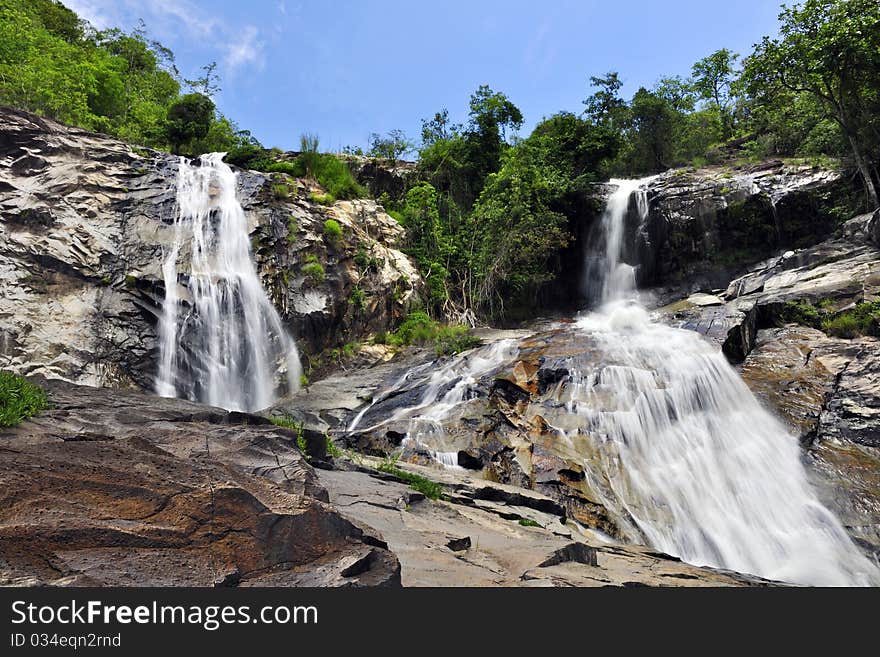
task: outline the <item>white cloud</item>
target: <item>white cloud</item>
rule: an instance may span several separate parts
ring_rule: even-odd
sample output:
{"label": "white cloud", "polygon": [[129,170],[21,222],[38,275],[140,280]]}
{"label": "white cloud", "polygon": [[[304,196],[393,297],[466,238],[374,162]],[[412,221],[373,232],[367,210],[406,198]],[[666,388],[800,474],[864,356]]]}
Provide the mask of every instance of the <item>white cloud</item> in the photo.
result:
{"label": "white cloud", "polygon": [[230,43],[227,47],[224,63],[231,74],[246,65],[253,65],[258,69],[262,69],[265,62],[263,55],[263,42],[258,40],[259,31],[255,26],[249,25],[244,28],[239,39]]}
{"label": "white cloud", "polygon": [[111,27],[115,27],[115,13],[113,3],[100,0],[63,0],[63,4],[73,11],[81,18],[86,20],[93,25],[96,29],[103,30]]}
{"label": "white cloud", "polygon": [[186,0],[126,0],[126,4],[130,7],[130,11],[145,19],[149,26],[151,22],[150,18],[158,19],[163,28],[173,30],[194,38],[204,38],[223,28],[222,23],[216,18],[203,16],[201,10]]}
{"label": "white cloud", "polygon": [[[64,0],[68,7],[100,30],[110,27],[131,28],[139,18],[145,21],[149,32],[163,41],[176,41],[175,37],[196,40],[213,49],[219,50],[219,59],[227,75],[234,75],[243,68],[250,67],[260,70],[265,66],[264,43],[256,26],[248,25],[243,28],[231,25],[221,18],[210,14],[190,0],[97,0]],[[286,14],[287,8],[284,0],[278,0],[277,5],[279,13]]]}

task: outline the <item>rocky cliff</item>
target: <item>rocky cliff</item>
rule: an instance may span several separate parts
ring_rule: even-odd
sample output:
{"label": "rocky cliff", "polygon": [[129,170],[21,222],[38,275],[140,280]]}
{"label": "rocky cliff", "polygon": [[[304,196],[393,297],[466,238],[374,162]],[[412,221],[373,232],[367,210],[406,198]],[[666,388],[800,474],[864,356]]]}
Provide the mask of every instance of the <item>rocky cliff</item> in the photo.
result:
{"label": "rocky cliff", "polygon": [[[165,251],[173,238],[177,158],[166,153],[138,149],[111,139],[11,109],[0,110],[0,367],[28,374],[36,373],[91,385],[134,386],[152,390],[156,367],[156,324],[164,293],[161,268]],[[412,262],[396,248],[403,229],[372,200],[355,200],[324,206],[310,201],[312,191],[321,191],[307,181],[241,170],[238,177],[239,198],[251,222],[253,249],[262,281],[306,356],[391,327],[404,315],[420,289],[420,277]],[[332,218],[342,227],[342,239],[329,239],[323,223]]]}
{"label": "rocky cliff", "polygon": [[[597,345],[565,321],[534,323],[519,331],[483,331],[486,345],[512,345],[493,366],[472,377],[468,362],[482,358],[474,352],[451,359],[425,349],[407,350],[388,362],[367,358],[300,391],[266,412],[302,429],[274,427],[264,416],[236,413],[118,388],[152,389],[156,366],[156,323],[164,294],[161,267],[175,215],[176,158],[4,108],[0,118],[0,367],[31,375],[49,392],[50,410],[16,428],[0,430],[2,498],[0,509],[0,584],[366,585],[766,585],[758,578],[694,567],[631,542],[641,540],[607,507],[606,483],[591,477],[590,463],[601,455],[559,438],[568,413],[551,392],[570,374],[560,363],[574,361],[587,370],[608,365]],[[880,369],[876,335],[838,336],[791,313],[793,304],[807,304],[831,319],[880,300],[880,213],[849,218],[850,184],[834,171],[772,163],[752,170],[670,171],[651,182],[646,219],[631,208],[627,239],[643,285],[653,286],[657,318],[700,333],[737,364],[747,385],[800,437],[809,471],[825,501],[867,553],[880,553]],[[314,182],[241,170],[238,194],[251,222],[252,247],[263,284],[306,356],[394,326],[420,293],[421,282],[413,263],[398,250],[403,229],[372,199],[318,204]],[[461,404],[439,422],[440,439],[408,440],[412,425],[395,413],[438,391],[447,392],[465,381]],[[408,175],[407,166],[390,172],[365,159],[356,166],[359,179],[392,196]],[[413,489],[413,481],[434,483],[434,497]],[[342,227],[341,240],[325,232],[328,218]]]}

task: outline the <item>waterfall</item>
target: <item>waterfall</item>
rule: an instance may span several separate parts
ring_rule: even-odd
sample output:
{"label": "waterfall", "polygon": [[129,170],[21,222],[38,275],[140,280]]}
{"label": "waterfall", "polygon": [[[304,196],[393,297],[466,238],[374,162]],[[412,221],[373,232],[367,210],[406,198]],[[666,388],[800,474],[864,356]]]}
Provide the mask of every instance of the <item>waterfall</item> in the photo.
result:
{"label": "waterfall", "polygon": [[[809,484],[797,441],[773,415],[763,408],[721,353],[695,333],[652,321],[647,311],[631,299],[633,278],[622,263],[622,236],[631,194],[638,193],[644,181],[627,181],[610,198],[601,224],[606,249],[601,308],[579,318],[579,327],[600,345],[604,363],[587,372],[574,373],[558,394],[570,412],[580,417],[578,433],[588,436],[599,456],[602,472],[597,473],[606,506],[635,537],[641,536],[652,546],[695,564],[719,567],[785,581],[818,585],[846,585],[878,583],[878,571],[851,541],[840,522],[820,502]],[[638,203],[642,220],[648,209],[643,201]]]}
{"label": "waterfall", "polygon": [[[180,397],[233,410],[253,411],[267,407],[276,400],[279,392],[293,391],[298,387],[301,368],[296,348],[262,286],[252,257],[247,217],[236,197],[236,174],[221,160],[225,153],[210,153],[192,162],[180,157],[177,185],[177,214],[174,225],[174,239],[162,266],[165,289],[163,312],[159,324],[159,368],[155,389],[161,396]],[[181,262],[188,259],[189,271],[180,272]]]}
{"label": "waterfall", "polygon": [[654,177],[634,180],[623,180],[613,179],[608,183],[617,187],[607,201],[605,209],[588,245],[585,287],[589,301],[605,300],[627,296],[635,291],[635,267],[623,261],[623,256],[626,244],[624,240],[631,199],[634,195],[640,224],[646,219],[648,212],[647,185]]}

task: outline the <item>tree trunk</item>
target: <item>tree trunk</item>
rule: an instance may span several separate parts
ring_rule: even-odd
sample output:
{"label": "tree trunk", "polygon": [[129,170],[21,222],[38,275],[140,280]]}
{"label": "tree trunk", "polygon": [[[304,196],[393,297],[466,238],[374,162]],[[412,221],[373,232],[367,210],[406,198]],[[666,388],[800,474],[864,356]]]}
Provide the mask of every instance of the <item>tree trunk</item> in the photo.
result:
{"label": "tree trunk", "polygon": [[847,136],[851,146],[856,165],[863,180],[865,188],[868,204],[868,210],[873,210],[880,207],[880,197],[871,173],[871,169],[858,143],[857,138],[847,131]]}

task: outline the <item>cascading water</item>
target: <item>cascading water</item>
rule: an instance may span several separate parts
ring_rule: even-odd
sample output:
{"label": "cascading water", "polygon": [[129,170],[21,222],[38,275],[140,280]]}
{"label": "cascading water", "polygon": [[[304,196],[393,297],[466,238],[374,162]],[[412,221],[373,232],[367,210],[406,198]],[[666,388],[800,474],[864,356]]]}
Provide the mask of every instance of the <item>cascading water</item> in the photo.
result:
{"label": "cascading water", "polygon": [[[628,237],[638,231],[648,216],[647,180],[616,181],[587,258],[594,311],[579,316],[574,340],[590,345],[584,356],[567,356],[556,370],[569,372],[529,413],[552,415],[565,427],[554,427],[559,439],[583,458],[585,480],[608,511],[622,535],[633,542],[647,544],[695,564],[718,567],[794,583],[818,585],[880,585],[880,571],[853,544],[839,521],[822,505],[808,481],[797,441],[774,416],[764,409],[718,350],[696,333],[652,321],[647,311],[638,303]],[[412,377],[420,377],[424,390],[416,403],[386,416],[368,432],[391,420],[408,422],[405,443],[428,450],[435,460],[448,466],[457,465],[457,452],[448,450],[457,438],[444,432],[472,398],[477,381],[511,367],[519,351],[515,340],[505,340],[457,357],[432,371],[424,365],[407,373],[357,416],[350,429],[355,429],[375,403],[406,391]]]}
{"label": "cascading water", "polygon": [[[177,188],[178,211],[174,226],[174,241],[163,263],[165,299],[159,326],[160,355],[156,389],[161,396],[181,397],[233,410],[251,411],[265,408],[275,401],[279,391],[294,391],[298,385],[301,368],[296,348],[262,286],[251,256],[247,217],[236,197],[236,174],[221,160],[225,153],[210,153],[193,162],[180,158]],[[181,256],[189,257],[189,272],[181,274],[178,269]]]}
{"label": "cascading water", "polygon": [[644,221],[648,211],[647,193],[645,187],[654,177],[644,179],[628,180],[612,179],[609,184],[616,186],[616,190],[609,198],[598,225],[598,229],[592,232],[587,259],[585,289],[589,300],[593,302],[622,297],[635,292],[635,267],[623,261],[624,236],[631,198],[635,196],[637,210],[640,221]]}
{"label": "cascading water", "polygon": [[761,406],[723,356],[696,333],[652,322],[646,310],[633,301],[633,277],[621,260],[624,224],[632,193],[640,194],[639,215],[643,221],[648,209],[641,189],[645,181],[626,181],[610,197],[602,224],[607,252],[601,308],[580,318],[579,327],[597,341],[609,365],[571,376],[558,393],[570,412],[582,418],[575,433],[586,434],[598,450],[606,506],[632,534],[640,534],[653,546],[695,564],[715,566],[787,581],[819,585],[846,585],[878,583],[878,571],[854,546],[839,521],[821,504],[808,482],[796,440],[775,417]]}

